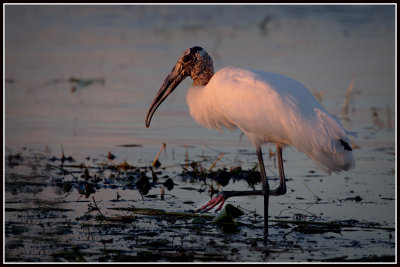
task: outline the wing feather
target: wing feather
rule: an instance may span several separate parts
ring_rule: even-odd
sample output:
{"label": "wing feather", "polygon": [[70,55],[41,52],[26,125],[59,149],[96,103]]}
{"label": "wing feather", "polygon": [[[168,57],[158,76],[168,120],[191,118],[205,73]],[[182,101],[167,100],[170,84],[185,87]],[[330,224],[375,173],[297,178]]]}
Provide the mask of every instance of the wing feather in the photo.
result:
{"label": "wing feather", "polygon": [[349,139],[340,123],[323,108],[307,88],[297,81],[285,76],[274,73],[261,72],[242,68],[227,67],[217,72],[206,87],[212,93],[215,100],[215,105],[219,108],[213,112],[218,115],[220,121],[228,121],[241,129],[257,147],[266,142],[271,142],[292,145],[298,150],[308,155],[320,167],[326,171],[338,171],[351,168],[354,164],[354,158],[350,151],[345,150],[340,140],[349,143]]}

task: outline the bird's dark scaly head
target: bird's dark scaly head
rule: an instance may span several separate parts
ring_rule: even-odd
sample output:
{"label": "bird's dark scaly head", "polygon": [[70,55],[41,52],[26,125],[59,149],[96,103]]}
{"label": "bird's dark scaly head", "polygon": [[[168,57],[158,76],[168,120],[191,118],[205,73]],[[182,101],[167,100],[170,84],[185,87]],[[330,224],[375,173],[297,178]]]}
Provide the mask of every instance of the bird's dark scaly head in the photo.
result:
{"label": "bird's dark scaly head", "polygon": [[186,49],[168,75],[165,79],[158,92],[153,100],[146,116],[146,127],[148,128],[153,115],[160,105],[188,75],[193,79],[193,85],[206,85],[213,75],[213,63],[211,58],[205,50],[198,46],[194,46],[194,47]]}

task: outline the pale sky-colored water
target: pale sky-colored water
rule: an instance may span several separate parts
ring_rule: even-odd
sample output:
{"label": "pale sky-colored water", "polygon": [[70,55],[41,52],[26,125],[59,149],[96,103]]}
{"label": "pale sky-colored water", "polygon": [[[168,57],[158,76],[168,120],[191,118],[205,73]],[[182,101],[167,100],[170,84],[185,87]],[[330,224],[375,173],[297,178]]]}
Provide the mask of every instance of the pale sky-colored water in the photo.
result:
{"label": "pale sky-colored water", "polygon": [[[87,145],[134,143],[152,143],[163,137],[175,143],[181,138],[203,142],[237,139],[238,133],[222,136],[199,126],[189,117],[185,99],[186,90],[190,85],[189,79],[183,82],[156,113],[151,129],[144,128],[144,116],[153,97],[167,74],[183,50],[194,45],[202,45],[213,57],[216,70],[227,65],[239,66],[281,73],[299,80],[311,90],[323,94],[322,104],[333,114],[339,115],[349,83],[356,78],[353,103],[356,110],[368,112],[372,106],[382,109],[389,107],[394,115],[394,18],[393,7],[387,6],[154,6],[6,6],[5,26],[5,77],[13,83],[6,83],[5,98],[6,144],[19,146],[30,145],[51,145],[62,142],[80,147]],[[71,93],[68,81],[71,77],[86,79],[99,78],[105,80],[104,84],[94,84]],[[361,130],[352,123],[349,130]]]}

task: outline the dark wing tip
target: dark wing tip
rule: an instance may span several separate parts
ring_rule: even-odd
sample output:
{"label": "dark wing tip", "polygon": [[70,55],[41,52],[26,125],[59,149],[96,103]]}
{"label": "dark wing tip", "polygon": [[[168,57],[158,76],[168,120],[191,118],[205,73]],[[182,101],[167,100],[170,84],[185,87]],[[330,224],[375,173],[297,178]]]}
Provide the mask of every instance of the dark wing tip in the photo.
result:
{"label": "dark wing tip", "polygon": [[340,143],[341,143],[345,150],[352,151],[352,149],[350,145],[346,142],[341,139],[339,139]]}

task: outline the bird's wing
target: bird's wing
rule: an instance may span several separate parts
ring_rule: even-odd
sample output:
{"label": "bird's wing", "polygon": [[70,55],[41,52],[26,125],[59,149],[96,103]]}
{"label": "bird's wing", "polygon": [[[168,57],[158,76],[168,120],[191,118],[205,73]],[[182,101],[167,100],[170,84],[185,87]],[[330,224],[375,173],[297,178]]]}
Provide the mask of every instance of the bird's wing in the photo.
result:
{"label": "bird's wing", "polygon": [[314,114],[313,107],[321,107],[315,99],[307,89],[300,83],[292,79],[279,74],[261,72],[239,68],[228,67],[223,69],[215,74],[216,77],[211,80],[209,86],[215,90],[215,94],[222,112],[240,128],[244,131],[267,137],[265,138],[277,139],[283,143],[292,143],[290,139],[294,129],[297,132],[301,131],[304,127]]}
{"label": "bird's wing", "polygon": [[[328,154],[336,153],[343,154],[344,149],[339,140],[349,141],[343,128],[338,121],[325,110],[306,87],[297,81],[285,76],[274,73],[261,72],[242,68],[227,67],[216,73],[208,86],[214,90],[216,100],[220,108],[219,112],[223,114],[245,133],[256,146],[266,142],[272,142],[292,145],[298,150],[305,153],[316,162],[314,154],[318,152],[320,157],[321,151]],[[319,162],[319,165],[329,165],[329,163]],[[335,169],[332,163],[328,168]]]}

